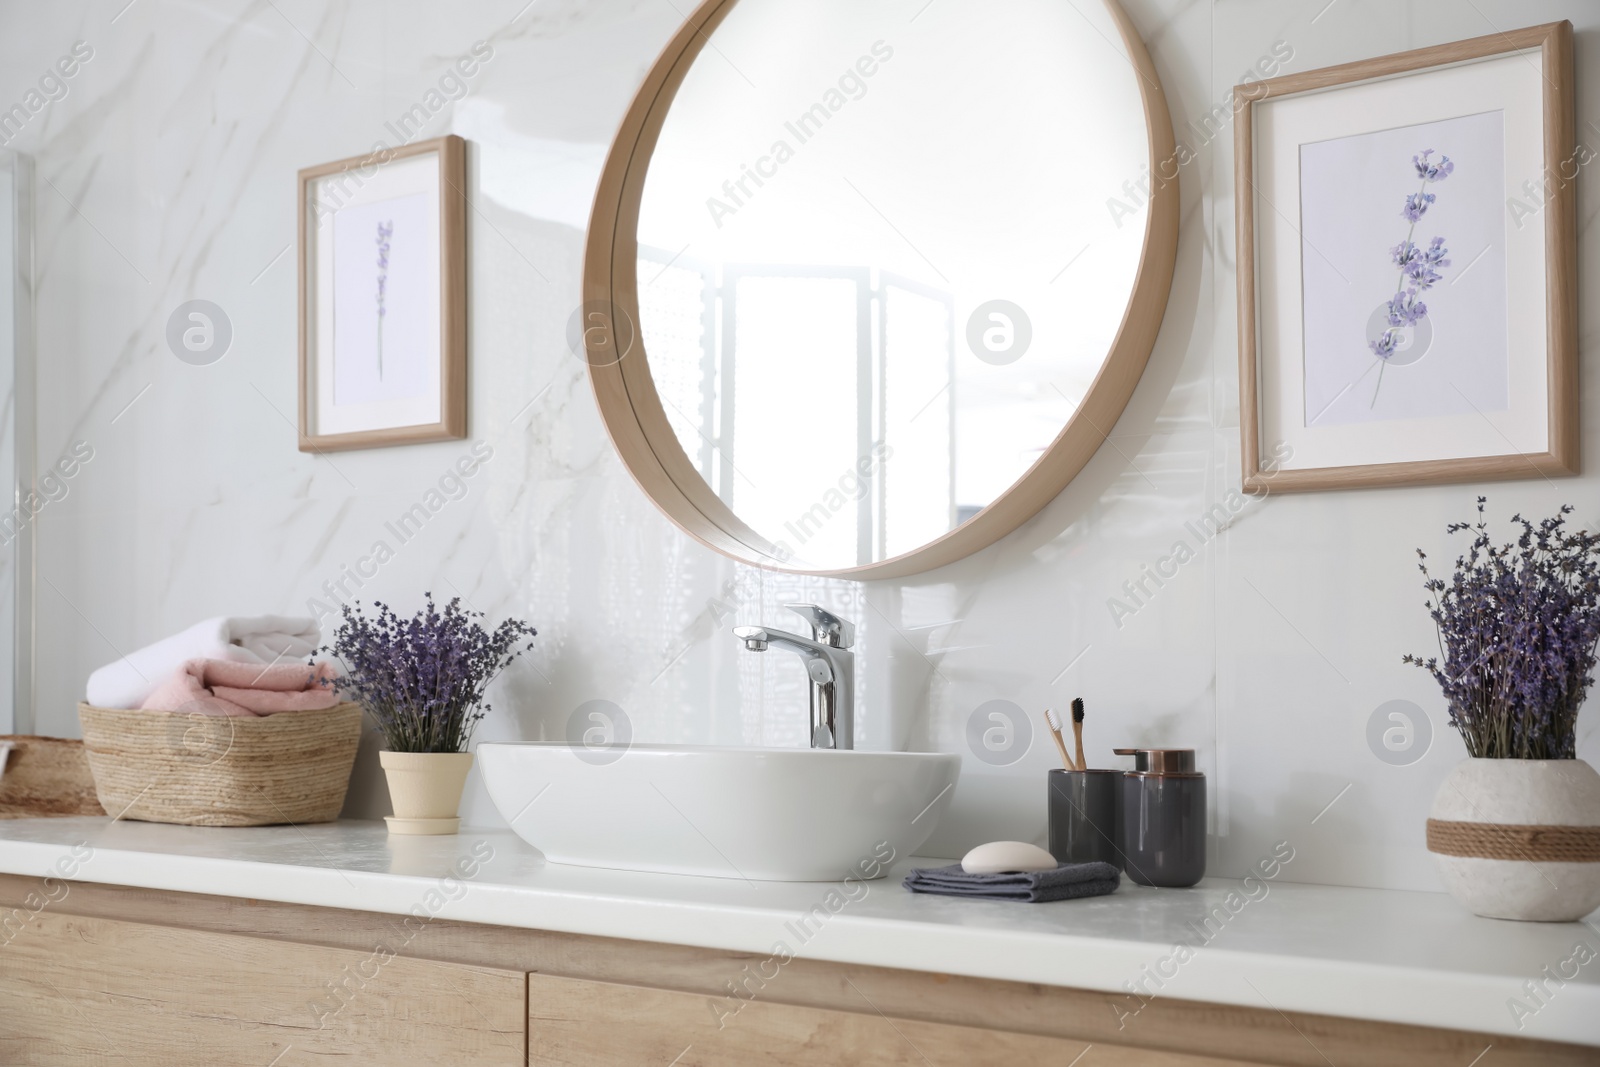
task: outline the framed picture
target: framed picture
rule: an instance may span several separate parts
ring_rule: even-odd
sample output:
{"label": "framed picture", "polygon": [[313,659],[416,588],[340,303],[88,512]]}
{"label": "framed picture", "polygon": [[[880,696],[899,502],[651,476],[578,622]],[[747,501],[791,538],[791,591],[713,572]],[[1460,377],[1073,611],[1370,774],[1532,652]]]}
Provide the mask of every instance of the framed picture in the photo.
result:
{"label": "framed picture", "polygon": [[453,135],[299,171],[299,449],[317,452],[465,438],[467,434],[466,355],[465,141]]}
{"label": "framed picture", "polygon": [[1243,473],[1245,489],[1308,490],[1538,477],[1576,473],[1579,461],[1574,180],[1593,153],[1575,143],[1570,23],[1560,22],[1238,86],[1235,174]]}

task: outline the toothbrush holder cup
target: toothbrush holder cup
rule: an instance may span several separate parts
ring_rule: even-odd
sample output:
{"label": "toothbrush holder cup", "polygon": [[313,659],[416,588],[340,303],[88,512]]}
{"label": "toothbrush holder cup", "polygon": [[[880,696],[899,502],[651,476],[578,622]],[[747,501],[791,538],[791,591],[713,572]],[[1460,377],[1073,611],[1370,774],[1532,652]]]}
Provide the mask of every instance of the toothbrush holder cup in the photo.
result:
{"label": "toothbrush holder cup", "polygon": [[1073,771],[1054,769],[1047,772],[1047,803],[1049,852],[1061,863],[1106,862],[1121,870],[1125,867],[1120,837],[1121,820],[1119,811],[1122,772],[1114,769]]}

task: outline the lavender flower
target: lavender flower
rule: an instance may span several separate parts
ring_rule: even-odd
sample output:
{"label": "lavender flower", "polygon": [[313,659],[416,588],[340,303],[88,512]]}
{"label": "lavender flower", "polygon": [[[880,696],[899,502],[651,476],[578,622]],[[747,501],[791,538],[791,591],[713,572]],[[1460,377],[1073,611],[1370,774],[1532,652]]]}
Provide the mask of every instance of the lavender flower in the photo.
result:
{"label": "lavender flower", "polygon": [[1427,315],[1426,304],[1416,300],[1416,289],[1408,288],[1393,297],[1387,304],[1387,321],[1391,327],[1401,327],[1413,325]]}
{"label": "lavender flower", "polygon": [[393,224],[391,220],[377,223],[377,289],[376,294],[377,316],[377,367],[379,379],[383,377],[382,347],[383,337],[383,322],[386,311],[385,305],[387,274],[389,262],[390,244],[389,240],[393,233]]}
{"label": "lavender flower", "polygon": [[1426,249],[1419,249],[1413,242],[1416,224],[1436,200],[1436,194],[1426,191],[1427,184],[1446,180],[1456,167],[1448,156],[1441,155],[1437,162],[1431,160],[1434,149],[1428,148],[1412,158],[1416,174],[1422,184],[1417,193],[1408,195],[1401,214],[1411,225],[1403,241],[1390,249],[1391,260],[1400,271],[1395,292],[1386,305],[1385,315],[1388,327],[1377,340],[1369,341],[1369,348],[1379,362],[1379,373],[1369,407],[1375,406],[1385,370],[1398,344],[1397,330],[1413,326],[1427,316],[1427,304],[1415,299],[1418,292],[1425,291],[1444,278],[1440,270],[1450,265],[1443,237],[1434,237]]}
{"label": "lavender flower", "polygon": [[1414,225],[1426,213],[1428,206],[1435,202],[1436,198],[1434,193],[1420,193],[1408,195],[1401,215]]}
{"label": "lavender flower", "polygon": [[1438,681],[1448,704],[1450,723],[1461,733],[1470,755],[1477,758],[1574,759],[1576,754],[1576,719],[1590,685],[1600,636],[1600,534],[1565,530],[1565,518],[1574,508],[1564,504],[1557,515],[1535,524],[1515,515],[1511,521],[1522,529],[1515,542],[1497,546],[1491,541],[1484,516],[1485,497],[1478,497],[1478,523],[1450,523],[1448,533],[1471,531],[1473,538],[1465,554],[1456,558],[1453,579],[1434,578],[1428,571],[1424,552],[1417,550],[1439,642],[1440,657],[1404,656],[1403,661],[1427,669]]}
{"label": "lavender flower", "polygon": [[1406,281],[1410,281],[1419,292],[1430,288],[1443,277],[1438,268],[1447,267],[1452,263],[1446,256],[1449,252],[1444,246],[1442,237],[1434,237],[1426,249],[1420,249],[1409,239],[1391,249],[1391,258],[1400,269]]}
{"label": "lavender flower", "polygon": [[344,604],[341,623],[332,644],[317,651],[336,656],[346,672],[331,685],[363,706],[373,717],[390,750],[409,752],[464,752],[474,725],[491,709],[482,699],[489,683],[521,653],[532,648],[532,642],[518,646],[523,639],[535,637],[537,630],[520,620],[507,620],[491,633],[480,624],[483,614],[461,610],[459,597],[452,599],[441,613],[429,593],[425,608],[406,621],[380,601],[376,620]]}
{"label": "lavender flower", "polygon": [[1446,156],[1442,155],[1437,163],[1430,162],[1429,158],[1434,150],[1430,148],[1425,150],[1419,155],[1413,155],[1413,163],[1418,177],[1425,182],[1439,182],[1447,178],[1454,171],[1454,163]]}

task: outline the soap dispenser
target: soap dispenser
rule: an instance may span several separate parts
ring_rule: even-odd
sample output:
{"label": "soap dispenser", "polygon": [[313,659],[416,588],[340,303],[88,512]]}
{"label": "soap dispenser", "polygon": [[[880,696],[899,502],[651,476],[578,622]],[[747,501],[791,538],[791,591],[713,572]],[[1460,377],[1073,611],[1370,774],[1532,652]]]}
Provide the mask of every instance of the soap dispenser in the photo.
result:
{"label": "soap dispenser", "polygon": [[1162,887],[1188,887],[1202,879],[1206,865],[1206,778],[1196,767],[1193,749],[1118,748],[1115,754],[1135,756],[1135,770],[1123,772],[1120,812],[1126,875],[1139,884]]}

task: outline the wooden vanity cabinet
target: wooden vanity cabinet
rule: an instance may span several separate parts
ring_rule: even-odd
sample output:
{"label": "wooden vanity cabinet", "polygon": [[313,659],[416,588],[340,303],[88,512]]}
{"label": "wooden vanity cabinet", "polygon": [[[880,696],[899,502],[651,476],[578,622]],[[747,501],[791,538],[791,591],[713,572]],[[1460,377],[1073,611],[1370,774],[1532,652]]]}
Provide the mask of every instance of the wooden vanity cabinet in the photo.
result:
{"label": "wooden vanity cabinet", "polygon": [[1129,1021],[1113,1010],[1118,998],[1099,992],[793,958],[778,966],[769,957],[691,947],[349,911],[80,883],[41,909],[37,880],[0,874],[0,1064],[141,1067],[474,1067],[636,1065],[659,1067],[787,1067],[1053,1064],[1059,1067],[1209,1067],[1232,1063],[1292,1067],[1559,1067],[1600,1062],[1595,1048],[1157,997]]}
{"label": "wooden vanity cabinet", "polygon": [[368,1064],[400,1067],[521,1067],[525,1062],[526,973],[351,950],[42,911],[0,950],[0,1063],[72,1067],[100,1063],[131,1067],[221,1067],[225,1065]]}
{"label": "wooden vanity cabinet", "polygon": [[705,1067],[738,1067],[755,1064],[831,1067],[835,1065],[1024,1065],[1029,1064],[1089,1067],[1216,1067],[1247,1062],[965,1025],[958,1025],[880,1014],[855,990],[860,1010],[848,1011],[753,1000],[734,1010],[721,998],[652,988],[530,975],[529,1067],[634,1063]]}

